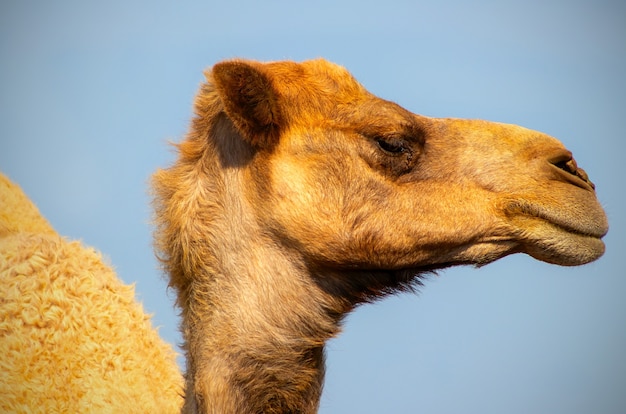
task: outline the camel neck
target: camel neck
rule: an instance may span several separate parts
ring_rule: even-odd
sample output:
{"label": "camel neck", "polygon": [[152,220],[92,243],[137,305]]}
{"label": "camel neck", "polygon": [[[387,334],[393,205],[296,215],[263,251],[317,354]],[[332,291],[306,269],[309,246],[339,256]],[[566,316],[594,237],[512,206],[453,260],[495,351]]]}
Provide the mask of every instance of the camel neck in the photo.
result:
{"label": "camel neck", "polygon": [[240,239],[235,249],[226,242],[222,248],[230,250],[211,273],[195,275],[193,280],[201,283],[190,285],[188,304],[183,313],[183,331],[187,342],[188,372],[187,395],[196,395],[196,401],[187,401],[185,405],[198,404],[198,412],[216,412],[259,413],[316,412],[324,375],[324,343],[338,332],[339,321],[329,310],[332,306],[327,295],[318,288],[303,267],[266,240],[256,245],[249,238]]}
{"label": "camel neck", "polygon": [[[249,148],[233,148],[240,141],[221,139],[222,134],[215,134],[220,150],[203,152],[200,140],[187,141],[180,147],[185,162],[157,177],[161,185],[160,196],[170,207],[160,206],[165,216],[158,239],[161,249],[166,252],[166,266],[170,275],[170,285],[176,289],[183,318],[182,324],[187,360],[185,412],[232,413],[311,413],[317,410],[324,372],[324,343],[338,333],[343,304],[319,286],[307,267],[303,258],[260,228],[250,198],[250,193],[262,197],[260,189],[250,191],[251,167],[243,168],[229,154],[252,152]],[[216,129],[228,129],[228,125],[217,123]]]}

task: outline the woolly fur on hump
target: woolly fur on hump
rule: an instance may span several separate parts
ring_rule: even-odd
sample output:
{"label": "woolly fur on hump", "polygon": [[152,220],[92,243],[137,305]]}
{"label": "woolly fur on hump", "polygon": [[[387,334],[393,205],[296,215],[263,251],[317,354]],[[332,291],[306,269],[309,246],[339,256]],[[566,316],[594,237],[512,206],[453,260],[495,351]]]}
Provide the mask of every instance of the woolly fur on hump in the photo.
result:
{"label": "woolly fur on hump", "polygon": [[110,267],[105,265],[99,253],[76,242],[70,242],[56,234],[18,187],[0,175],[0,346],[0,412],[150,412],[155,413],[178,412],[182,403],[182,378],[176,365],[174,350],[160,339],[140,305],[135,301],[134,288],[123,284]]}

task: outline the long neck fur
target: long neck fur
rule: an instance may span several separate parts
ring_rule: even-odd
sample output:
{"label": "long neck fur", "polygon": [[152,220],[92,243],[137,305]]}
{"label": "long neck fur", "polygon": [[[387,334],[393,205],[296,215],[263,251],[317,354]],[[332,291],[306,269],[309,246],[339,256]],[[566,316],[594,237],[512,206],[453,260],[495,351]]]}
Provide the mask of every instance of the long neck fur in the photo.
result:
{"label": "long neck fur", "polygon": [[206,84],[198,98],[196,110],[198,115],[186,140],[179,145],[179,159],[173,167],[157,172],[154,177],[155,202],[157,227],[156,246],[182,309],[182,326],[187,360],[185,412],[240,413],[303,413],[316,412],[321,391],[324,369],[324,342],[337,333],[342,304],[315,284],[303,260],[262,232],[257,223],[246,189],[249,171],[244,167],[256,155],[249,145],[238,138],[229,120],[221,112],[220,103]]}

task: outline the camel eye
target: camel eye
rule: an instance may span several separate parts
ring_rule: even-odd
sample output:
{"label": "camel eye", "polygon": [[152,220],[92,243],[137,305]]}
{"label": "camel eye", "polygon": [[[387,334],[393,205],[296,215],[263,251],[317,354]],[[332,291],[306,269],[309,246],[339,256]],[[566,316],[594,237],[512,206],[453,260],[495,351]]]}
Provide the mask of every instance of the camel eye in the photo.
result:
{"label": "camel eye", "polygon": [[367,145],[357,147],[362,149],[361,155],[371,167],[378,170],[382,173],[389,176],[399,177],[411,171],[416,165],[419,153],[416,151],[415,144],[411,142],[411,138],[398,134],[393,135],[387,134],[372,134],[367,136]]}
{"label": "camel eye", "polygon": [[403,153],[407,150],[405,146],[403,141],[399,140],[390,140],[379,138],[376,141],[379,147],[384,151],[391,154],[399,154]]}

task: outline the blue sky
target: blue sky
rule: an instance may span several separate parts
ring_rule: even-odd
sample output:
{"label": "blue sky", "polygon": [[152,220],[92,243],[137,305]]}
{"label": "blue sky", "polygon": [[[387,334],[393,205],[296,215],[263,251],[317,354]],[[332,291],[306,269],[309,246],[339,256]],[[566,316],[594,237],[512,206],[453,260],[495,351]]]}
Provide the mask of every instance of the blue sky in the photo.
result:
{"label": "blue sky", "polygon": [[597,262],[578,268],[560,268],[517,255],[480,269],[455,267],[429,280],[418,295],[403,295],[362,307],[348,318],[343,334],[328,345],[327,378],[320,413],[569,413],[626,413],[626,226],[625,143],[623,123],[626,117],[626,3],[614,1],[344,1],[270,1],[163,2],[3,1],[0,8],[0,169],[25,189],[60,233],[100,249],[126,282],[136,284],[137,295],[168,342],[180,342],[172,293],[167,293],[151,249],[150,209],[146,183],[151,172],[172,162],[173,154],[166,142],[179,140],[187,129],[193,96],[203,78],[202,70],[227,57],[244,57],[262,60],[326,58],[346,66],[368,89],[415,112],[429,116],[479,118],[518,124],[556,136],[569,147],[594,181],[611,223],[606,255]]}

